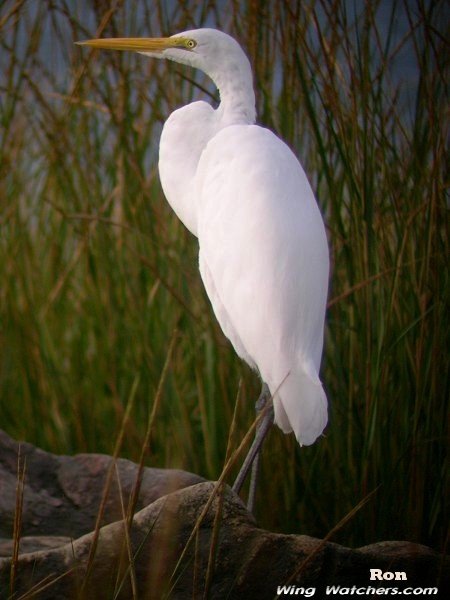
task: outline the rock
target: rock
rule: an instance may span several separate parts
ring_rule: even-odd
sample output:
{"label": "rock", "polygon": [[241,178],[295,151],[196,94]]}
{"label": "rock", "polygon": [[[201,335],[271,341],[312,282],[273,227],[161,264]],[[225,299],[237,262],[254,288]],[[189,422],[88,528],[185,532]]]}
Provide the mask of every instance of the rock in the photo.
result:
{"label": "rock", "polygon": [[[449,587],[449,561],[425,546],[404,542],[382,542],[355,550],[306,536],[277,534],[260,529],[237,496],[226,485],[220,488],[212,482],[194,483],[195,475],[177,473],[176,480],[188,486],[155,499],[155,492],[146,491],[149,504],[137,512],[128,529],[120,519],[75,539],[56,547],[21,554],[15,566],[13,590],[18,596],[34,588],[33,598],[50,600],[77,598],[159,599],[167,596],[180,600],[196,598],[264,599],[277,597],[277,586],[288,585],[316,590],[316,597],[325,597],[326,586],[363,587],[439,587],[440,594],[445,594]],[[63,509],[71,531],[83,522],[80,516],[70,521],[68,502],[76,512],[87,506],[88,517],[84,523],[95,521],[92,497],[101,498],[101,492],[95,494],[90,486],[95,484],[93,473],[103,480],[108,459],[84,455],[80,464],[79,457],[73,457],[73,472],[78,479],[72,486],[67,468],[63,477],[47,472],[43,476],[48,486],[45,494],[38,489],[39,458],[59,470],[61,460],[70,461],[70,457],[55,457],[26,444],[27,456],[34,457],[35,462],[27,460],[27,487],[42,503],[47,498],[61,501],[59,505],[49,502],[47,512],[54,521],[58,510]],[[12,558],[2,558],[0,562],[0,586],[5,598],[10,596]],[[408,579],[404,581],[371,582],[368,571],[375,568],[391,573],[404,572]],[[37,512],[42,534],[62,535],[64,523],[46,523],[43,509]],[[2,501],[2,514],[11,522],[15,504],[14,493],[8,491],[7,496],[13,500],[8,513]],[[136,466],[124,460],[123,486],[127,478]],[[3,435],[0,439],[7,441],[11,449],[16,444]],[[61,489],[70,489],[70,496],[63,498]],[[86,478],[80,471],[79,464],[87,468]],[[380,597],[369,591],[364,597]],[[38,528],[27,516],[31,528]],[[111,508],[109,516],[114,517],[116,510]],[[0,444],[0,463],[4,464]],[[173,486],[171,471],[167,478]],[[38,469],[33,476],[33,464]],[[158,482],[159,491],[165,487]],[[149,472],[147,483],[151,489]],[[3,471],[0,480],[3,486]]]}
{"label": "rock", "polygon": [[[23,442],[16,442],[0,429],[0,538],[12,537],[16,496],[18,455],[20,451],[21,463],[25,465],[25,473],[21,533],[25,538],[23,551],[32,544],[35,550],[40,543],[44,547],[56,544],[48,538],[52,536],[75,539],[95,528],[109,467],[114,464],[111,457],[99,454],[82,454],[74,456],[57,456]],[[179,470],[144,468],[136,509],[140,509],[172,491],[204,481],[202,477]],[[110,488],[106,499],[101,525],[122,519],[122,502],[126,506],[136,483],[139,466],[125,459],[117,459],[116,466],[113,470]],[[10,555],[10,542],[0,539],[0,556]]]}

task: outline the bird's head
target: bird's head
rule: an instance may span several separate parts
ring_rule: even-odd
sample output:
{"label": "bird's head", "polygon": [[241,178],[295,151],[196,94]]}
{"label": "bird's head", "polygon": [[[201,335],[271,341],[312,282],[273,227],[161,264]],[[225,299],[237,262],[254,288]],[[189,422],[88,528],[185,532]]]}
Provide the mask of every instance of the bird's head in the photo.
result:
{"label": "bird's head", "polygon": [[147,56],[168,59],[197,68],[209,75],[214,81],[226,66],[233,71],[238,68],[248,70],[251,79],[250,65],[240,45],[229,35],[218,30],[206,28],[186,31],[166,38],[102,38],[76,42],[79,44],[101,49],[134,51]]}

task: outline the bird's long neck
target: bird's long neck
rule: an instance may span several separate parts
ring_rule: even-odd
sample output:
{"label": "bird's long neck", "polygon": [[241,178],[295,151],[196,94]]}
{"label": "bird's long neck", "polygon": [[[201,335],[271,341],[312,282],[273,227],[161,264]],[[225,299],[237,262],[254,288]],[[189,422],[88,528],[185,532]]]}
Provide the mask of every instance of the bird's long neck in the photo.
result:
{"label": "bird's long neck", "polygon": [[249,64],[244,63],[237,65],[230,64],[227,70],[217,74],[213,73],[210,75],[219,90],[220,98],[220,104],[217,110],[222,126],[237,124],[253,124],[256,118],[255,97],[252,80],[251,68]]}

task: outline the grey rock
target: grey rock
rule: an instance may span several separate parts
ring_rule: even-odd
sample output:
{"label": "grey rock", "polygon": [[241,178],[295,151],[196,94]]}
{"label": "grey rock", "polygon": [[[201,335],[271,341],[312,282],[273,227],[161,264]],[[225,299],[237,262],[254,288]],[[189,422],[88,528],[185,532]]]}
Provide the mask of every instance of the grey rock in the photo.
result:
{"label": "grey rock", "polygon": [[[325,597],[326,585],[351,587],[356,586],[439,587],[439,598],[449,592],[449,561],[429,548],[407,542],[383,542],[357,549],[351,549],[326,541],[300,535],[277,534],[260,529],[237,496],[226,486],[218,486],[210,481],[171,491],[156,499],[148,490],[149,503],[135,514],[128,526],[121,520],[117,520],[77,537],[69,533],[70,540],[58,538],[58,547],[48,547],[35,551],[29,538],[24,542],[23,549],[31,551],[20,554],[13,569],[12,558],[0,558],[0,597],[8,598],[12,589],[17,596],[33,590],[31,597],[50,600],[78,598],[95,599],[117,598],[127,600],[132,598],[157,599],[168,597],[182,600],[196,598],[264,599],[276,598],[278,585],[291,585],[316,589],[315,598]],[[55,515],[69,500],[76,512],[87,506],[91,523],[95,520],[92,488],[93,473],[104,473],[106,465],[94,455],[91,462],[86,454],[80,462],[76,460],[72,471],[66,469],[61,477],[58,457],[52,457],[59,476],[52,478],[47,471],[44,478],[54,486],[44,494],[27,466],[27,477],[34,481],[33,493],[42,503],[48,498],[61,500],[62,504],[50,503],[46,514]],[[381,584],[368,581],[370,568],[378,568],[384,571],[405,571],[408,581],[388,581]],[[61,535],[65,523],[47,525],[41,509],[38,514],[42,534]],[[193,482],[186,473],[183,478],[178,472],[176,481]],[[68,522],[72,531],[82,520],[78,518]],[[126,461],[123,474],[133,471],[132,464]],[[65,499],[59,492],[62,488],[71,490]],[[74,473],[77,480],[72,486],[70,472]],[[86,470],[83,476],[78,468],[81,463]],[[31,454],[41,451],[28,447]],[[14,503],[10,508],[9,520],[14,509]],[[115,510],[111,509],[109,515],[114,518]],[[367,594],[366,598],[380,596]]]}
{"label": "grey rock", "polygon": [[[105,499],[101,525],[122,519],[122,504],[126,507],[136,484],[139,467],[129,460],[117,459],[115,463],[110,456],[99,454],[81,454],[73,456],[57,456],[23,442],[17,442],[0,429],[0,538],[8,538],[12,536],[16,499],[18,456],[25,467],[25,476],[21,522],[21,536],[34,536],[35,545],[43,535],[74,539],[94,529],[102,500],[109,471],[112,466],[111,482]],[[179,470],[144,468],[135,510],[140,510],[160,497],[178,489],[204,481],[202,477]],[[0,556],[9,555],[8,543],[0,542]]]}

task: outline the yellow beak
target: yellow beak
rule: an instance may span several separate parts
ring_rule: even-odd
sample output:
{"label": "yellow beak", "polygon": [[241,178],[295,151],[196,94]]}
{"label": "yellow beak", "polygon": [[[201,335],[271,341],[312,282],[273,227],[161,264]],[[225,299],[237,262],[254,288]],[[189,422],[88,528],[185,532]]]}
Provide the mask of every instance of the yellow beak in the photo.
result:
{"label": "yellow beak", "polygon": [[101,49],[143,52],[151,52],[160,53],[166,49],[176,47],[184,47],[184,38],[175,38],[169,37],[167,38],[112,38],[94,39],[76,42],[76,44],[89,46],[95,48]]}

